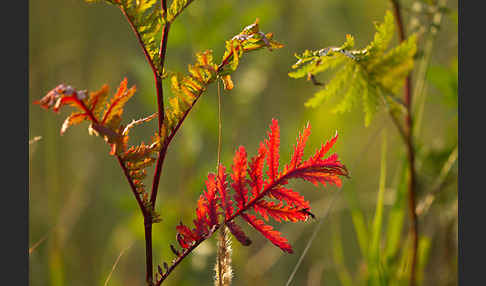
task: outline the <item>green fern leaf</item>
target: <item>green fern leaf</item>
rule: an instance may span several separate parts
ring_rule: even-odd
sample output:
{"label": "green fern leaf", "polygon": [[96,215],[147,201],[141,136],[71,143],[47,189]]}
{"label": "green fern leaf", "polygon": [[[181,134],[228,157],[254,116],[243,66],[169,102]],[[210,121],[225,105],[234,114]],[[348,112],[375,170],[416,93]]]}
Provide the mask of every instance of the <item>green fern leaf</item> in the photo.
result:
{"label": "green fern leaf", "polygon": [[389,45],[393,37],[395,28],[394,23],[394,17],[391,11],[386,11],[384,22],[380,24],[375,24],[376,33],[375,33],[373,41],[364,49],[366,51],[366,55],[365,59],[370,58],[377,58],[381,56],[385,52]]}
{"label": "green fern leaf", "polygon": [[352,71],[351,70],[352,76],[348,77],[356,84],[349,85],[347,91],[345,91],[343,99],[333,110],[334,113],[342,113],[351,111],[352,107],[358,103],[358,99],[355,95],[361,91],[364,87],[362,76],[359,74],[361,73],[359,65],[355,65]]}
{"label": "green fern leaf", "polygon": [[366,48],[358,50],[350,50],[354,45],[354,38],[348,34],[344,44],[339,47],[329,47],[314,51],[305,50],[301,55],[296,55],[297,61],[292,67],[293,71],[289,72],[289,77],[296,78],[307,77],[307,80],[314,79],[313,76],[328,70],[334,70],[334,76],[325,84],[324,88],[315,93],[313,97],[304,104],[309,107],[318,107],[325,99],[342,94],[343,99],[333,111],[339,113],[349,111],[361,100],[365,116],[365,125],[368,126],[381,103],[385,102],[395,112],[402,111],[401,104],[397,97],[406,77],[413,67],[417,40],[416,35],[412,35],[405,41],[390,49],[389,48],[394,32],[394,18],[391,12],[387,11],[383,24],[375,24],[376,32],[372,41]]}
{"label": "green fern leaf", "polygon": [[292,67],[295,71],[289,73],[288,75],[293,78],[301,78],[305,76],[314,75],[344,64],[347,59],[354,57],[346,51],[354,46],[354,38],[350,35],[346,35],[346,42],[340,47],[330,47],[318,50],[319,51],[311,51],[307,50],[301,55],[294,55],[299,60]]}
{"label": "green fern leaf", "polygon": [[312,107],[316,107],[320,105],[324,100],[334,96],[339,93],[344,89],[347,88],[346,81],[350,78],[353,71],[353,65],[347,65],[342,68],[335,76],[325,87],[314,94],[314,96],[305,103],[305,106]]}
{"label": "green fern leaf", "polygon": [[403,43],[392,50],[376,62],[372,67],[373,72],[383,87],[389,90],[394,94],[398,93],[402,85],[404,79],[413,67],[413,57],[416,52],[416,35],[412,35]]}

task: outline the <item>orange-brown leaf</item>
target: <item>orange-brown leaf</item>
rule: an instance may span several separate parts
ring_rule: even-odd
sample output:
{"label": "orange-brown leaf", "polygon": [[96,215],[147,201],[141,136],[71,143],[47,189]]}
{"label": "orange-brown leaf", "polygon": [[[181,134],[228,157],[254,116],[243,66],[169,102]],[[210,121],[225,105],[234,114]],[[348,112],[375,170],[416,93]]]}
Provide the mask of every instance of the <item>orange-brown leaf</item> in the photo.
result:
{"label": "orange-brown leaf", "polygon": [[225,91],[226,90],[232,90],[234,88],[234,84],[232,80],[230,75],[226,75],[222,77],[222,79]]}
{"label": "orange-brown leaf", "polygon": [[56,87],[50,91],[41,99],[37,101],[34,101],[34,104],[38,104],[42,107],[46,109],[53,109],[53,111],[58,112],[60,108],[64,105],[71,105],[78,108],[82,111],[87,112],[86,107],[83,102],[86,97],[86,91],[77,91],[72,86],[61,84]]}
{"label": "orange-brown leaf", "polygon": [[66,119],[63,124],[61,129],[60,134],[63,135],[70,126],[78,124],[84,121],[84,120],[88,120],[88,116],[86,113],[82,112],[77,112],[79,113],[73,113],[69,116]]}
{"label": "orange-brown leaf", "polygon": [[100,120],[101,120],[102,115],[103,111],[106,106],[108,99],[109,86],[105,83],[101,88],[100,90],[93,92],[90,93],[88,104],[88,107],[96,118]]}
{"label": "orange-brown leaf", "polygon": [[127,102],[134,94],[136,90],[135,86],[132,86],[129,90],[127,87],[127,79],[125,78],[121,83],[116,93],[109,104],[103,116],[101,123],[105,125],[110,125],[110,121],[118,120],[122,115],[124,106]]}

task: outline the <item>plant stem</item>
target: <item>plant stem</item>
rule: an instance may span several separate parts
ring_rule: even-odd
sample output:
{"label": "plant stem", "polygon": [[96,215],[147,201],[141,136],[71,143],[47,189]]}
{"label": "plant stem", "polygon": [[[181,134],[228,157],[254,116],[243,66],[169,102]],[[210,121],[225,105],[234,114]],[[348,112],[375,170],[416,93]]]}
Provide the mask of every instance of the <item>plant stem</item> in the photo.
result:
{"label": "plant stem", "polygon": [[146,281],[149,286],[153,286],[153,265],[152,256],[153,258],[152,249],[152,218],[149,214],[149,216],[144,216],[145,243],[146,249],[146,267],[147,265],[146,274]]}
{"label": "plant stem", "polygon": [[118,161],[128,181],[132,191],[135,197],[140,208],[144,218],[144,222],[146,249],[146,281],[149,286],[153,285],[153,274],[152,251],[152,242],[151,231],[152,233],[151,227],[152,223],[151,221],[152,217],[145,207],[139,195],[133,182],[130,177],[129,172],[125,166],[123,160],[118,154],[117,157]]}
{"label": "plant stem", "polygon": [[[222,264],[222,260],[224,256],[225,248],[225,240],[226,242],[225,233],[225,228],[224,226],[220,229],[219,236],[218,250],[217,261],[217,271],[219,286],[223,286]],[[217,85],[218,107],[218,138],[217,157],[217,161],[216,172],[219,173],[220,160],[222,144],[222,130],[221,107],[220,83],[220,82],[217,79]]]}
{"label": "plant stem", "polygon": [[[154,176],[150,198],[150,205],[151,211],[147,211],[144,206],[130,179],[129,174],[119,156],[117,156],[120,163],[136,197],[142,211],[144,218],[144,224],[146,248],[146,279],[147,285],[152,286],[153,284],[152,237],[152,213],[155,208],[158,187],[159,185],[163,162],[164,162],[167,147],[165,144],[158,155]],[[160,66],[160,72],[155,65],[146,49],[142,39],[133,22],[124,9],[120,9],[127,20],[138,41],[144,53],[146,59],[153,71],[157,95],[158,121],[158,128],[159,136],[161,136],[162,127],[164,119],[164,103],[163,96],[162,75],[164,67],[168,35],[170,27],[170,23],[166,21],[163,27],[162,30],[161,42],[159,50]],[[162,17],[166,20],[167,2],[166,0],[162,0],[161,5]]]}
{"label": "plant stem", "polygon": [[420,132],[421,124],[423,116],[423,112],[425,107],[425,103],[427,95],[424,91],[426,84],[426,77],[429,64],[431,59],[434,43],[437,36],[438,30],[440,29],[443,18],[443,12],[440,8],[445,6],[447,0],[439,0],[435,5],[438,9],[435,13],[428,16],[432,26],[426,35],[423,51],[424,49],[424,54],[422,58],[421,64],[417,71],[417,80],[414,91],[414,104],[417,110],[415,111],[414,118],[414,133],[418,136]]}
{"label": "plant stem", "polygon": [[[405,79],[405,96],[404,100],[407,111],[405,118],[405,133],[406,137],[405,144],[406,144],[409,173],[408,192],[408,204],[410,220],[410,231],[412,238],[411,269],[409,286],[416,286],[416,270],[417,262],[418,240],[418,224],[416,212],[416,201],[415,197],[416,185],[415,154],[413,139],[413,129],[412,106],[412,96],[411,92],[412,88],[411,77],[411,71]],[[400,42],[405,41],[405,31],[403,21],[401,15],[400,5],[398,0],[392,0],[393,9],[398,29]]]}
{"label": "plant stem", "polygon": [[218,284],[219,286],[223,286],[222,261],[224,254],[225,249],[224,244],[226,239],[225,234],[225,227],[223,226],[219,231],[218,244],[217,242],[218,247],[217,256],[217,278]]}
{"label": "plant stem", "polygon": [[[170,28],[170,23],[165,23],[162,30],[160,48],[159,46],[160,69],[160,74],[154,72],[157,95],[158,119],[158,130],[159,136],[161,136],[163,123],[165,116],[162,79],[167,47],[168,35]],[[144,217],[146,252],[146,264],[147,268],[146,273],[146,281],[149,286],[153,286],[153,263],[152,259],[153,255],[152,250],[152,225],[153,223],[151,215],[150,217]],[[155,209],[157,194],[162,168],[167,149],[165,145],[159,152],[156,165],[150,197],[150,207],[153,213]],[[166,18],[167,4],[166,0],[162,0],[161,5],[162,17]]]}
{"label": "plant stem", "polygon": [[[156,165],[153,181],[152,189],[150,197],[151,206],[154,211],[155,207],[158,189],[162,168],[166,153],[167,145],[164,145],[159,152]],[[161,136],[162,131],[162,127],[165,116],[163,96],[162,78],[160,76],[156,78],[156,83],[157,97],[159,120],[159,136]],[[167,45],[168,39],[168,35],[170,28],[170,23],[167,23],[163,26],[161,40],[159,51],[160,65],[161,72],[163,72],[166,55]],[[164,19],[166,16],[167,7],[166,0],[161,0],[161,9]]]}
{"label": "plant stem", "polygon": [[222,140],[222,120],[221,111],[222,107],[221,100],[220,87],[220,83],[218,79],[217,81],[217,86],[218,106],[218,140],[217,159],[217,170],[215,171],[218,171],[220,163],[221,156]]}
{"label": "plant stem", "polygon": [[[164,113],[159,113],[164,110],[163,92],[162,83],[162,75],[160,75],[160,76],[156,78],[157,100],[158,104],[158,108],[159,114],[162,114],[162,116],[159,116],[159,135],[161,132],[161,130],[164,118]],[[164,25],[162,32],[161,42],[159,52],[159,57],[161,61],[160,63],[161,67],[161,73],[163,73],[163,69],[165,61],[165,56],[167,48],[168,32],[169,34],[170,27],[170,23],[168,23]],[[164,2],[166,1],[161,1]]]}
{"label": "plant stem", "polygon": [[[227,267],[223,266],[223,261],[224,259],[226,264],[229,263],[228,258],[231,255],[228,251],[227,241],[226,234],[226,227],[227,226],[223,225],[219,232],[219,237],[217,260],[217,276],[219,286],[223,286],[224,284],[223,278],[226,271]],[[220,82],[217,78],[217,86],[218,108],[218,135],[217,158],[217,162],[216,171],[218,174],[221,160],[222,142],[222,104],[221,99]]]}

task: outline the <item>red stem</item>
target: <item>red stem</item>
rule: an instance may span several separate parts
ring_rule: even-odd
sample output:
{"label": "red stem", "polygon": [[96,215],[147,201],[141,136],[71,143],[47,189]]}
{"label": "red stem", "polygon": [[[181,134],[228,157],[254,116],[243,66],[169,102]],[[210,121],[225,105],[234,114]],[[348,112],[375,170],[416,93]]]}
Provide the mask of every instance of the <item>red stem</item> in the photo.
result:
{"label": "red stem", "polygon": [[[168,36],[170,28],[170,23],[166,22],[163,27],[162,31],[160,47],[159,48],[160,70],[160,76],[154,69],[155,84],[157,93],[158,121],[158,127],[159,135],[160,137],[165,116],[163,92],[162,77],[166,55]],[[152,259],[153,255],[152,250],[152,220],[145,218],[144,224],[145,226],[145,234],[146,248],[147,282],[149,286],[153,285],[153,264]],[[159,152],[156,164],[150,198],[150,207],[152,211],[154,211],[156,202],[158,188],[163,164],[167,148],[164,146]],[[161,6],[162,16],[166,21],[167,11],[167,4],[166,0],[161,0]]]}
{"label": "red stem", "polygon": [[[411,269],[410,286],[416,286],[416,276],[418,244],[418,222],[416,212],[416,200],[415,195],[416,188],[415,153],[413,139],[413,130],[412,105],[412,96],[411,91],[412,87],[411,78],[411,73],[405,78],[405,96],[404,100],[407,111],[405,118],[405,138],[406,138],[405,142],[407,149],[407,155],[409,166],[408,199],[408,206],[411,225],[410,226],[410,231],[412,238],[412,254]],[[392,1],[394,13],[398,28],[399,38],[402,43],[405,39],[405,31],[401,15],[399,0],[394,0]]]}
{"label": "red stem", "polygon": [[[161,150],[158,155],[154,176],[150,198],[151,206],[153,210],[155,207],[158,189],[163,164],[167,148],[165,145]],[[161,77],[156,76],[155,80],[156,82],[157,98],[159,119],[159,136],[161,136],[162,127],[165,116],[164,110],[163,93],[162,81]],[[160,60],[161,60],[160,66],[162,71],[164,66],[166,54],[168,35],[170,27],[170,23],[168,23],[163,26],[160,48],[159,51]],[[160,2],[162,6],[162,11],[166,11],[166,0]]]}
{"label": "red stem", "polygon": [[[165,117],[163,95],[162,77],[166,55],[168,36],[171,23],[167,21],[167,4],[166,0],[162,0],[161,5],[162,17],[166,20],[162,30],[161,41],[159,50],[160,66],[160,74],[151,59],[138,32],[130,18],[121,7],[122,12],[129,23],[139,43],[143,50],[146,59],[149,63],[154,75],[157,95],[157,102],[159,118],[159,136],[161,135],[163,123]],[[150,198],[150,206],[152,211],[155,210],[156,201],[163,165],[169,144],[172,140],[185,119],[202,94],[202,90],[192,104],[179,121],[174,129],[164,142],[162,147],[158,154],[153,180]],[[151,215],[144,210],[142,210],[144,214],[145,228],[147,274],[146,279],[149,286],[154,285],[152,284],[153,278],[152,245],[152,226]],[[217,73],[227,64],[229,59],[232,55],[231,51],[217,68]],[[187,6],[194,1],[188,1],[184,8]]]}
{"label": "red stem", "polygon": [[218,67],[217,72],[219,73],[222,69],[228,62],[229,58],[233,55],[233,51],[231,49],[230,54],[229,52],[227,56],[226,56]]}
{"label": "red stem", "polygon": [[144,214],[144,226],[146,257],[146,267],[147,265],[146,274],[146,281],[149,286],[153,286],[153,263],[152,258],[153,260],[152,247],[152,224],[153,224],[151,215],[149,214],[148,216]]}
{"label": "red stem", "polygon": [[[161,69],[161,75],[155,78],[156,82],[157,96],[158,109],[159,113],[163,115],[159,117],[159,134],[160,134],[164,118],[163,114],[164,108],[163,93],[162,82],[162,78],[161,78],[165,61],[167,46],[168,35],[170,28],[170,22],[164,25],[162,31],[161,42],[159,52],[160,63]],[[163,4],[166,1],[162,1]]]}
{"label": "red stem", "polygon": [[164,142],[162,146],[161,150],[157,159],[156,166],[154,174],[154,178],[152,186],[152,191],[150,200],[153,208],[155,207],[156,200],[158,187],[160,182],[160,178],[163,164],[169,145],[185,119],[202,94],[202,91],[196,98],[191,106],[186,111],[182,117],[179,121],[174,129]]}
{"label": "red stem", "polygon": [[[164,117],[164,105],[163,98],[162,75],[167,45],[167,41],[170,23],[166,23],[163,27],[160,47],[159,51],[160,61],[160,74],[153,62],[144,44],[142,39],[133,22],[124,9],[120,7],[123,14],[127,20],[138,41],[144,53],[145,57],[153,72],[156,87],[158,112],[159,136],[161,133]],[[146,250],[146,281],[149,286],[153,285],[152,239],[152,221],[151,212],[147,212],[141,203],[139,196],[137,194],[137,200],[141,206],[142,211],[144,218]],[[155,208],[155,203],[157,194],[157,190],[160,178],[166,148],[163,148],[159,153],[155,170],[153,186],[150,198],[151,205],[150,205],[152,212]],[[161,0],[161,7],[165,19],[167,9],[166,0]],[[119,158],[120,163],[131,186],[133,185],[127,172],[125,167]]]}

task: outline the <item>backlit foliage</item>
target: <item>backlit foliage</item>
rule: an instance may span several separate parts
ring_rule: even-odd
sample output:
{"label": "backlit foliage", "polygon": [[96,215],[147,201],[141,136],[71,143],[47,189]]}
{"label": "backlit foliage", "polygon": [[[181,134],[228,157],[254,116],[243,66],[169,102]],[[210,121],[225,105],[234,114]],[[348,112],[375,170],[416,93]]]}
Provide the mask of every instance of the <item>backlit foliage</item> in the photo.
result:
{"label": "backlit foliage", "polygon": [[[108,85],[104,85],[100,90],[89,93],[64,84],[59,85],[35,103],[57,112],[67,104],[77,109],[65,121],[61,129],[61,135],[71,126],[85,121],[89,123],[89,133],[103,138],[110,145],[110,154],[117,158],[144,216],[147,263],[146,279],[147,285],[160,285],[170,273],[194,248],[220,228],[223,234],[232,233],[242,245],[248,246],[252,242],[235,220],[238,216],[284,252],[293,253],[292,248],[287,239],[266,222],[270,220],[295,222],[306,221],[311,215],[309,203],[302,195],[286,186],[291,179],[302,179],[317,185],[331,184],[341,186],[341,176],[347,176],[347,170],[335,154],[324,157],[337,140],[337,135],[319,149],[308,160],[302,161],[304,147],[310,133],[309,124],[300,135],[290,163],[279,169],[280,130],[277,121],[273,120],[266,140],[261,143],[258,154],[248,160],[245,148],[240,146],[235,155],[230,173],[224,166],[218,165],[217,174],[209,174],[206,181],[206,189],[197,202],[196,216],[193,229],[181,222],[176,228],[179,247],[170,246],[176,257],[170,265],[164,263],[157,268],[159,276],[153,277],[151,224],[160,221],[159,215],[154,210],[162,166],[169,145],[194,105],[211,83],[221,79],[226,90],[232,90],[235,85],[231,77],[246,53],[262,49],[275,50],[284,46],[273,39],[273,34],[260,31],[258,19],[235,36],[225,42],[225,51],[219,64],[215,63],[211,50],[196,53],[195,63],[188,65],[187,74],[177,73],[165,69],[164,64],[167,42],[167,35],[173,22],[193,1],[189,0],[173,0],[168,7],[166,1],[148,0],[104,0],[119,8],[133,31],[154,74],[157,93],[158,112],[125,125],[121,122],[125,105],[135,93],[135,87],[128,88],[126,78],[122,82],[114,95],[110,98]],[[131,128],[149,121],[159,116],[158,132],[153,135],[149,144],[142,143],[132,146],[128,144]],[[231,273],[231,259],[228,239],[222,239],[219,248],[224,250],[220,261],[223,271],[219,281],[229,284]],[[147,168],[155,164],[151,193],[147,191],[143,182],[147,175]],[[164,96],[162,80],[169,81],[172,97]]]}
{"label": "backlit foliage", "polygon": [[173,22],[177,16],[181,14],[184,9],[191,4],[194,0],[173,0],[168,10],[167,17],[167,21],[169,22]]}
{"label": "backlit foliage", "polygon": [[166,113],[166,117],[162,131],[163,137],[170,141],[173,136],[188,113],[204,91],[206,90],[207,86],[219,78],[223,80],[225,89],[232,89],[234,84],[231,78],[230,74],[237,69],[241,57],[246,53],[264,48],[268,48],[269,50],[281,48],[283,45],[273,40],[271,33],[265,34],[259,30],[258,18],[254,23],[244,28],[241,32],[226,42],[226,50],[220,64],[216,65],[213,60],[212,50],[196,53],[196,63],[193,65],[188,65],[188,75],[183,75],[178,73],[174,73],[170,76],[171,86],[171,91],[175,96],[169,99],[169,107]]}
{"label": "backlit foliage", "polygon": [[162,277],[159,284],[185,256],[223,225],[227,226],[230,231],[242,245],[248,246],[252,242],[235,221],[238,216],[284,252],[293,253],[292,248],[287,239],[265,222],[271,218],[277,222],[286,221],[295,222],[307,220],[312,215],[309,203],[302,195],[286,186],[291,179],[301,179],[312,183],[325,185],[329,184],[341,186],[341,177],[349,175],[347,169],[339,160],[337,154],[325,156],[337,140],[337,135],[317,149],[313,156],[306,160],[302,160],[304,148],[310,133],[310,125],[306,126],[303,132],[298,137],[290,162],[282,168],[279,167],[280,131],[277,120],[273,119],[268,134],[268,138],[261,143],[257,154],[248,160],[245,148],[241,145],[235,153],[230,175],[224,166],[220,165],[217,174],[210,173],[207,178],[205,190],[198,200],[196,211],[196,217],[191,228],[181,222],[177,227],[177,240],[182,252],[171,246],[176,256],[170,267],[160,273]]}
{"label": "backlit foliage", "polygon": [[124,107],[127,102],[134,94],[136,90],[135,86],[128,88],[126,78],[121,83],[118,89],[110,100],[108,96],[109,90],[108,85],[104,85],[99,91],[91,92],[88,97],[88,92],[84,90],[77,90],[68,85],[62,84],[52,90],[40,100],[33,103],[39,104],[43,107],[58,112],[62,106],[69,105],[75,107],[77,111],[68,116],[64,122],[61,129],[61,134],[64,134],[69,127],[85,121],[89,121],[89,134],[100,136],[110,145],[111,149],[110,154],[119,157],[127,171],[139,195],[145,206],[149,204],[148,195],[145,191],[143,180],[146,176],[146,168],[152,165],[156,161],[154,156],[160,149],[160,138],[156,135],[152,139],[152,143],[146,146],[143,142],[137,146],[128,147],[129,131],[136,125],[149,121],[158,115],[154,114],[148,117],[133,121],[129,124],[125,126],[121,123]]}
{"label": "backlit foliage", "polygon": [[405,41],[389,50],[389,48],[394,32],[394,16],[389,10],[385,16],[384,22],[376,25],[376,32],[373,40],[365,49],[351,50],[354,45],[354,38],[350,35],[346,35],[346,41],[341,47],[330,47],[314,51],[306,50],[300,55],[295,56],[299,59],[292,67],[293,71],[289,73],[289,77],[296,78],[306,77],[315,81],[315,75],[331,69],[335,69],[334,76],[323,88],[316,92],[312,98],[304,104],[310,107],[317,107],[325,100],[333,96],[340,95],[344,97],[334,110],[339,113],[351,110],[352,106],[362,101],[365,117],[365,125],[369,124],[380,103],[385,102],[387,106],[395,111],[401,111],[402,105],[396,96],[400,91],[405,78],[413,67],[413,58],[416,52],[416,36],[412,35]]}

